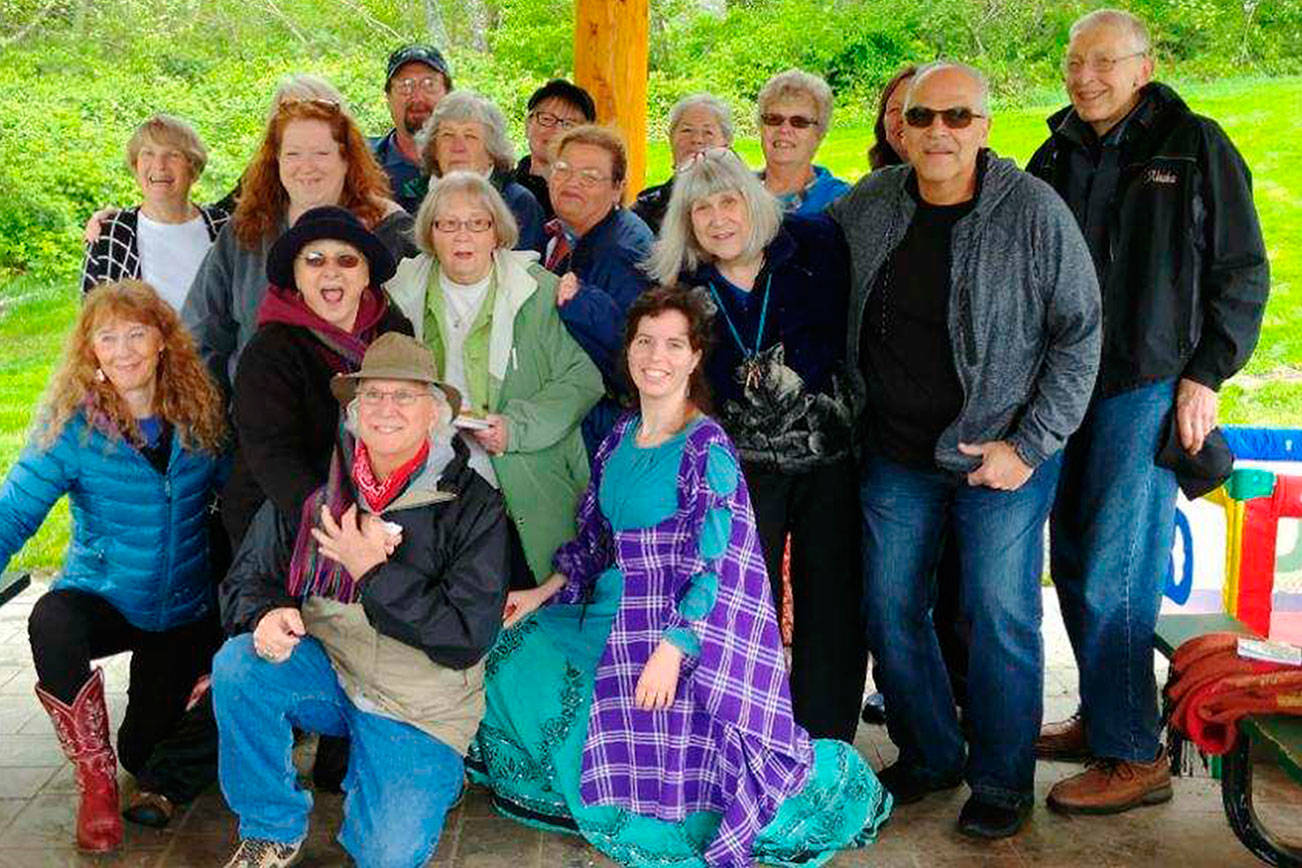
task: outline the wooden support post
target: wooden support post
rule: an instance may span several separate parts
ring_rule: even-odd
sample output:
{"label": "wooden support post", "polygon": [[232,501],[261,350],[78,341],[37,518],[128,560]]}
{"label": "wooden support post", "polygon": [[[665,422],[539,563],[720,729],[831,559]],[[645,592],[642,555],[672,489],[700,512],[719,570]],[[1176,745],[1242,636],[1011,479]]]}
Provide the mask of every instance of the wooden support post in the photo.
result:
{"label": "wooden support post", "polygon": [[628,167],[625,196],[626,203],[644,186],[646,162],[649,0],[575,0],[575,81],[592,94],[596,105],[598,122],[616,127],[624,135],[628,148]]}

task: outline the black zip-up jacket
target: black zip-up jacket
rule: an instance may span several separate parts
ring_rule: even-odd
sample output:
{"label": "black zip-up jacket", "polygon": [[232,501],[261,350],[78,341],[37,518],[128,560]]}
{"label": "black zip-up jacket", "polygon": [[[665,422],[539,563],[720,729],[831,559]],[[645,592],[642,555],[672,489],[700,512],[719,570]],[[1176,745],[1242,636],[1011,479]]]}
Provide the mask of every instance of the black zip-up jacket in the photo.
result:
{"label": "black zip-up jacket", "polygon": [[[499,632],[506,595],[510,545],[507,516],[501,495],[468,466],[468,451],[458,438],[452,439],[456,455],[438,477],[436,490],[452,497],[423,497],[418,505],[403,507],[415,488],[424,484],[421,474],[381,517],[402,526],[402,542],[388,560],[363,575],[359,600],[371,625],[380,633],[423,651],[434,663],[457,670],[472,666],[486,653]],[[286,582],[300,516],[286,517],[266,501],[253,519],[230,570],[220,586],[220,604],[223,627],[231,635],[252,631],[267,612],[280,607],[299,607],[301,601],[288,594]]]}
{"label": "black zip-up jacket", "polygon": [[[1250,171],[1228,137],[1214,121],[1193,113],[1172,89],[1160,83],[1147,84],[1120,140],[1120,169],[1099,276],[1103,316],[1103,348],[1096,394],[1103,398],[1163,379],[1183,377],[1216,389],[1246,363],[1257,342],[1269,286],[1267,257],[1252,196]],[[1076,151],[1087,149],[1071,121],[1074,110],[1069,106],[1049,117],[1050,137],[1031,158],[1026,170],[1050,183],[1066,199]]]}

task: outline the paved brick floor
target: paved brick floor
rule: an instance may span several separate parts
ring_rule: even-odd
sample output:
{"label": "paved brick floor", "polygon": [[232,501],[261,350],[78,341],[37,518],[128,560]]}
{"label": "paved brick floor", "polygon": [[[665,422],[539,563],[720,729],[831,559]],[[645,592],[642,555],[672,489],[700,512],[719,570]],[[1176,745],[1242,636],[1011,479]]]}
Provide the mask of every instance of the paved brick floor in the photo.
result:
{"label": "paved brick floor", "polygon": [[[839,854],[829,864],[837,866],[1131,866],[1249,866],[1258,864],[1234,839],[1223,819],[1217,783],[1204,777],[1178,778],[1174,802],[1111,818],[1064,818],[1043,809],[1043,797],[1053,782],[1074,770],[1071,766],[1042,763],[1037,772],[1038,807],[1029,826],[1013,839],[987,844],[970,842],[955,831],[954,820],[966,794],[962,789],[898,810],[876,845],[864,850]],[[129,828],[124,849],[111,858],[82,857],[72,847],[76,787],[47,719],[32,694],[34,679],[26,637],[26,616],[44,587],[37,584],[0,609],[0,868],[77,865],[112,866],[221,866],[234,845],[235,821],[215,789],[181,812],[166,831]],[[449,819],[433,865],[463,868],[544,868],[612,865],[580,840],[537,832],[494,815],[482,791],[472,791]],[[1055,717],[1070,713],[1075,704],[1075,675],[1053,595],[1046,594],[1046,714]],[[304,866],[344,866],[350,862],[333,840],[340,819],[341,798],[329,795],[318,798]],[[1265,769],[1259,771],[1258,805],[1275,828],[1302,830],[1302,793]],[[894,759],[894,750],[881,727],[862,726],[855,745],[878,767]],[[105,661],[111,714],[116,725],[125,707],[126,656]]]}

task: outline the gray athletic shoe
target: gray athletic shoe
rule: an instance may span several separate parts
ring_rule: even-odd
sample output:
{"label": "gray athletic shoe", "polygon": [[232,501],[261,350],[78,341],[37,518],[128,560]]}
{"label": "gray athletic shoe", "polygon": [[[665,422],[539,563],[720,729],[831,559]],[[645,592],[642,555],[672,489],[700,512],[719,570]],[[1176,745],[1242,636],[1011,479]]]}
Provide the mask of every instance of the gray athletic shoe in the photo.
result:
{"label": "gray athletic shoe", "polygon": [[288,844],[262,839],[243,839],[230,860],[226,863],[225,868],[286,868],[297,863],[302,855],[303,842]]}

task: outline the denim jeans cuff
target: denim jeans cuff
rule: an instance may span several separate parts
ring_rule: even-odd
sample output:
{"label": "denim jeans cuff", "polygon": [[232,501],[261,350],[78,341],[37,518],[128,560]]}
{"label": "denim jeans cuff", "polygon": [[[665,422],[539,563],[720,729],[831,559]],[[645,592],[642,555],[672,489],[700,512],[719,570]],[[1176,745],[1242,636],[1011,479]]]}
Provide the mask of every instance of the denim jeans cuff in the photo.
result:
{"label": "denim jeans cuff", "polygon": [[1008,808],[1020,808],[1034,803],[1034,791],[1027,791],[1011,790],[1006,788],[977,784],[968,784],[972,794],[984,802]]}

